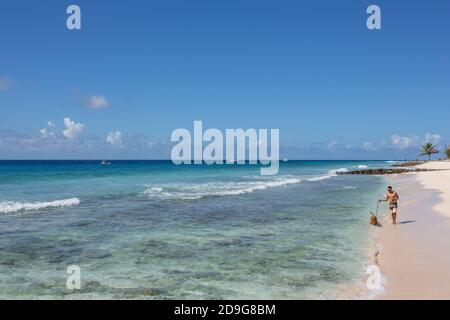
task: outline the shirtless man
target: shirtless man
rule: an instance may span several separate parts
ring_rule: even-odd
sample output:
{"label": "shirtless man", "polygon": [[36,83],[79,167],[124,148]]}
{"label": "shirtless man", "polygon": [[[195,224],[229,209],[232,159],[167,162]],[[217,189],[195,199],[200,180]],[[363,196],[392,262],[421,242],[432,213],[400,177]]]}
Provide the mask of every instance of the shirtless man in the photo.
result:
{"label": "shirtless man", "polygon": [[392,187],[388,185],[387,189],[387,193],[385,198],[378,200],[381,201],[388,201],[389,203],[389,207],[391,212],[392,220],[393,224],[396,225],[397,212],[399,196],[397,192],[393,191]]}

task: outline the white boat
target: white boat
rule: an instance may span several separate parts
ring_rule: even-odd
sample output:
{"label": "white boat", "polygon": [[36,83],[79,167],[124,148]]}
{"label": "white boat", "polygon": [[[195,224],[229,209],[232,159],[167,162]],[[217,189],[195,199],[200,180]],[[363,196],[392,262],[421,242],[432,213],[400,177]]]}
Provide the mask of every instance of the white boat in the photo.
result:
{"label": "white boat", "polygon": [[111,165],[111,162],[103,160],[100,164],[103,165]]}

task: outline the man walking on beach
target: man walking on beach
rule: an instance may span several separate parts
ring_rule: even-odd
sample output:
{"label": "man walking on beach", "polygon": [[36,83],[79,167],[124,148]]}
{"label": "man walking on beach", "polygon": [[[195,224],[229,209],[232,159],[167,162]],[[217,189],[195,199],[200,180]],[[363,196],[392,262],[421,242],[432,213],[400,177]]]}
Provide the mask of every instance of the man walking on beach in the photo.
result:
{"label": "man walking on beach", "polygon": [[391,212],[392,220],[393,224],[396,225],[397,212],[399,196],[397,192],[393,191],[392,187],[388,185],[387,190],[386,198],[378,200],[381,201],[388,201],[389,203],[389,208]]}

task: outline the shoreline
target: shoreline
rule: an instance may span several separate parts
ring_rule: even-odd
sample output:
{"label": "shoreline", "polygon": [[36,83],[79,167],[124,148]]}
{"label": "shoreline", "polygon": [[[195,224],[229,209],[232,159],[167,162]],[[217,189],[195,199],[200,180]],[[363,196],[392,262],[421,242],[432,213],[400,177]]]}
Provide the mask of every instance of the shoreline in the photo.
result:
{"label": "shoreline", "polygon": [[[372,257],[381,270],[384,277],[384,291],[375,297],[382,300],[413,299],[450,299],[450,250],[450,188],[450,171],[425,171],[390,176],[386,179],[400,195],[397,225],[392,226],[387,208],[382,208],[381,213],[385,213],[380,220],[382,227],[375,230],[375,253]],[[444,161],[434,161],[417,166],[421,169],[450,169],[450,162]]]}

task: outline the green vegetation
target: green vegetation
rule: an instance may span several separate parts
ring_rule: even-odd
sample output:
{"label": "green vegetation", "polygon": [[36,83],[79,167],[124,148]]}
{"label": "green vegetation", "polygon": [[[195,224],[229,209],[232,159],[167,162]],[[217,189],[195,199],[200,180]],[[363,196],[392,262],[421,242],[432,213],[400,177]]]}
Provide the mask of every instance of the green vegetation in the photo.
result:
{"label": "green vegetation", "polygon": [[436,148],[436,146],[431,143],[424,143],[426,144],[422,145],[422,153],[419,155],[422,156],[427,155],[429,159],[430,161],[431,159],[431,155],[439,153],[439,152]]}
{"label": "green vegetation", "polygon": [[444,152],[446,155],[449,160],[450,158],[450,146],[447,146],[446,144]]}

